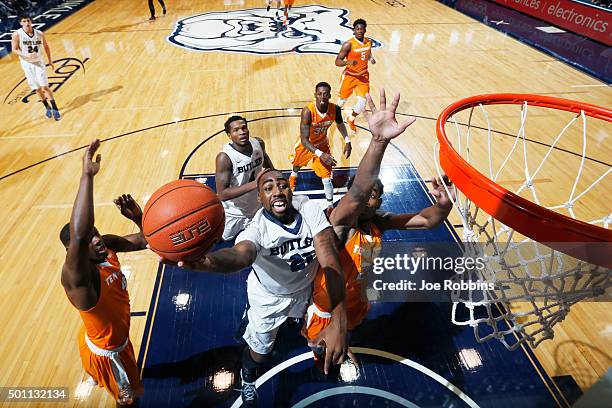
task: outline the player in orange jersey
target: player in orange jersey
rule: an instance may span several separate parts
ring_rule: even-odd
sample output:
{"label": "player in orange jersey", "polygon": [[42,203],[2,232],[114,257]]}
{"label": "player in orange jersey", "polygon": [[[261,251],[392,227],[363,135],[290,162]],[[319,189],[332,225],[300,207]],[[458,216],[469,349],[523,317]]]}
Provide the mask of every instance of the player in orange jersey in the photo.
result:
{"label": "player in orange jersey", "polygon": [[342,120],[340,108],[329,102],[331,95],[331,86],[325,82],[319,82],[315,88],[315,101],[304,107],[301,114],[300,133],[300,140],[295,144],[294,154],[289,157],[293,166],[289,181],[291,189],[295,190],[298,172],[301,167],[313,161],[312,167],[316,175],[322,179],[326,199],[329,203],[333,203],[332,168],[337,162],[331,154],[327,132],[330,126],[335,122],[340,133],[345,138],[344,157],[349,158],[352,149],[346,128]]}
{"label": "player in orange jersey", "polygon": [[116,199],[115,203],[125,217],[133,221],[141,229],[139,233],[124,236],[110,235],[101,235],[94,226],[93,179],[100,169],[100,154],[92,160],[101,142],[96,139],[88,147],[83,160],[83,168],[79,188],[72,212],[70,223],[65,225],[60,234],[60,238],[66,249],[66,259],[62,268],[61,281],[69,300],[79,311],[83,324],[78,336],[78,341],[82,363],[85,370],[99,386],[106,388],[114,397],[118,405],[131,405],[144,390],[140,380],[132,344],[129,338],[130,318],[130,306],[126,280],[121,270],[116,252],[127,252],[145,249],[146,243],[142,231],[142,211],[134,199],[129,195],[122,195]]}
{"label": "player in orange jersey", "polygon": [[337,105],[342,108],[352,93],[356,93],[357,101],[351,112],[347,117],[347,121],[352,132],[356,132],[355,119],[360,113],[364,111],[366,104],[365,96],[369,93],[369,80],[368,63],[377,63],[372,54],[372,41],[365,36],[367,24],[365,20],[361,19],[354,20],[353,30],[354,36],[343,44],[335,60],[335,65],[339,67],[344,67],[341,79],[341,83]]}
{"label": "player in orange jersey", "polygon": [[[397,214],[378,212],[382,203],[383,185],[378,176],[380,166],[386,147],[391,140],[401,134],[407,126],[414,122],[414,118],[400,125],[395,120],[395,111],[399,102],[399,93],[396,98],[387,112],[384,88],[381,92],[380,110],[377,110],[368,94],[367,98],[372,110],[372,115],[367,115],[369,126],[374,136],[359,166],[353,182],[349,184],[349,191],[340,201],[335,209],[328,212],[330,220],[339,239],[340,251],[340,260],[344,274],[345,288],[345,301],[347,317],[347,329],[351,330],[361,323],[370,308],[365,293],[365,278],[380,250],[383,231],[391,229],[433,228],[441,224],[447,217],[452,207],[452,202],[449,198],[442,183],[446,183],[451,191],[449,180],[434,179],[432,194],[437,200],[436,204],[417,213]],[[319,333],[330,324],[330,309],[324,272],[319,268],[314,282],[313,302],[308,309],[304,334],[313,348],[315,359],[319,360],[324,351],[320,344]]]}
{"label": "player in orange jersey", "polygon": [[286,26],[288,25],[288,13],[291,9],[295,1],[296,0],[283,0],[284,6],[284,18],[283,25]]}

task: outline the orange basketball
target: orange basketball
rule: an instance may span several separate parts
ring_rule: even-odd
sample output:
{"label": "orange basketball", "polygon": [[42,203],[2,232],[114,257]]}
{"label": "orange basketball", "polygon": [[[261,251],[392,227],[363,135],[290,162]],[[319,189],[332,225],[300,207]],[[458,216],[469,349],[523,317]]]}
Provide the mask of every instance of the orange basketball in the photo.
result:
{"label": "orange basketball", "polygon": [[194,180],[175,180],[161,187],[151,196],[143,211],[143,229],[145,237],[151,249],[162,257],[172,261],[186,260],[191,261],[199,259],[220,240],[224,229],[225,219],[224,209],[218,197],[212,189]]}

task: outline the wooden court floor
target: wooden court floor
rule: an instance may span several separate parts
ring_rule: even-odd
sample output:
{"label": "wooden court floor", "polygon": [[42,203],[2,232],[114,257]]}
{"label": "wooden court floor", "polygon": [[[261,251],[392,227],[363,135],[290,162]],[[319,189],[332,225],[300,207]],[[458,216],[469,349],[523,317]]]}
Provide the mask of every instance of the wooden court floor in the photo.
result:
{"label": "wooden court floor", "polygon": [[[59,230],[69,218],[78,183],[83,147],[94,138],[101,138],[102,169],[95,179],[96,226],[103,232],[130,233],[135,229],[113,208],[112,199],[122,193],[130,193],[144,206],[147,197],[160,185],[175,178],[187,156],[200,141],[220,131],[229,113],[245,111],[248,119],[277,115],[278,120],[253,122],[250,135],[263,137],[272,160],[280,168],[289,169],[287,157],[299,133],[299,109],[312,99],[315,83],[327,80],[336,91],[341,77],[332,55],[290,53],[282,56],[190,51],[167,42],[177,20],[204,12],[262,7],[263,1],[167,1],[169,13],[149,23],[146,1],[97,0],[45,32],[55,59],[76,58],[84,65],[55,94],[64,118],[59,123],[46,119],[38,102],[0,104],[0,317],[0,386],[67,386],[73,395],[84,378],[75,341],[80,319],[67,300],[59,281],[64,250],[58,238]],[[422,0],[401,0],[408,6],[391,8],[385,2],[372,0],[326,1],[317,2],[328,7],[349,8],[351,20],[361,17],[368,21],[368,35],[384,43],[384,47],[374,51],[378,63],[369,69],[376,99],[379,86],[403,94],[399,112],[419,116],[417,123],[397,141],[424,178],[434,173],[435,117],[451,102],[470,95],[498,92],[534,93],[575,99],[608,107],[612,106],[612,91],[605,84],[437,2]],[[536,354],[550,376],[571,375],[584,391],[597,381],[612,364],[612,310],[609,303],[590,303],[576,305],[566,320],[557,327],[557,337],[536,349]],[[134,312],[149,310],[158,258],[150,252],[122,255]],[[24,78],[16,57],[10,55],[0,60],[0,94],[4,97]],[[607,164],[611,156],[609,127],[598,130],[589,144],[588,155]],[[217,136],[201,151],[192,172],[214,172],[214,156],[226,140]],[[72,398],[66,406],[112,406],[112,401],[101,389],[80,400]],[[356,136],[352,158],[339,160],[339,166],[356,166],[369,140],[362,128]],[[554,117],[542,117],[533,128],[533,137],[550,143]],[[133,316],[131,336],[137,354],[144,331],[145,316]],[[612,187],[608,178],[592,207],[605,207]],[[566,148],[579,152],[582,143],[577,139],[564,141]],[[384,164],[396,164],[403,159],[390,155]],[[551,168],[548,178],[568,178]],[[341,145],[337,140],[333,149],[339,157]],[[357,125],[366,126],[365,120],[360,118]],[[507,126],[516,124],[516,115]]]}

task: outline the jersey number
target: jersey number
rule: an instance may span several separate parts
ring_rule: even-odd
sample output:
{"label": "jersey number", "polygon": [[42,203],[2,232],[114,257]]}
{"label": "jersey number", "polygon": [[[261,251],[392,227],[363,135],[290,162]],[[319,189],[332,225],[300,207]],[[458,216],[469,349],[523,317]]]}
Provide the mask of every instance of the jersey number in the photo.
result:
{"label": "jersey number", "polygon": [[361,60],[364,61],[366,60],[366,52],[361,52]]}
{"label": "jersey number", "polygon": [[255,181],[256,170],[255,172],[254,170],[251,174],[250,179],[249,177],[249,182]]}
{"label": "jersey number", "polygon": [[28,46],[28,53],[38,53],[38,46]]}
{"label": "jersey number", "polygon": [[291,264],[290,267],[292,272],[297,272],[304,269],[309,263],[313,261],[315,255],[315,251],[311,251],[303,254],[295,254],[290,257]]}

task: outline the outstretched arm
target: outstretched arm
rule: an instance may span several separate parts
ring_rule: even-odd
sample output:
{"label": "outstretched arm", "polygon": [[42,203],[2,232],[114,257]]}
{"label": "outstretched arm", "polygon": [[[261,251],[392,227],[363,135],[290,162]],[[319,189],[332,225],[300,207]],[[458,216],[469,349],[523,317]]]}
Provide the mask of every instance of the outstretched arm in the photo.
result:
{"label": "outstretched arm", "polygon": [[89,257],[89,247],[94,231],[93,183],[93,179],[100,167],[101,155],[97,155],[94,162],[93,158],[100,145],[100,141],[96,139],[88,147],[83,159],[83,168],[79,188],[72,211],[70,223],[70,242],[67,250],[65,262],[62,269],[61,282],[73,304],[82,311],[94,306],[97,301],[97,296],[92,284],[92,275]]}
{"label": "outstretched arm", "polygon": [[134,222],[139,227],[139,232],[123,236],[119,236],[111,234],[107,234],[102,237],[106,246],[115,252],[131,252],[146,249],[147,242],[145,241],[142,225],[142,211],[140,207],[130,194],[123,194],[113,201],[118,209],[119,209],[123,216]]}
{"label": "outstretched arm", "polygon": [[342,364],[348,351],[348,346],[346,337],[347,327],[346,307],[344,302],[345,294],[345,288],[342,268],[338,256],[338,250],[336,237],[332,228],[326,228],[314,237],[314,245],[318,261],[325,274],[326,287],[330,302],[332,315],[330,325],[319,334],[313,343],[318,345],[325,344],[326,352],[324,370],[327,375],[330,364]]}
{"label": "outstretched arm", "polygon": [[435,228],[443,222],[448,216],[452,208],[452,201],[449,197],[444,186],[445,183],[452,195],[453,201],[455,196],[452,183],[445,175],[442,180],[438,178],[432,179],[432,188],[431,193],[437,199],[437,203],[430,207],[425,208],[418,213],[394,214],[390,213],[382,214],[376,218],[376,223],[382,230],[393,229]]}
{"label": "outstretched arm", "polygon": [[331,222],[337,234],[343,242],[349,229],[354,226],[361,211],[361,208],[368,199],[375,181],[378,176],[382,159],[387,146],[391,140],[403,133],[408,126],[415,122],[416,118],[410,118],[401,124],[396,121],[395,114],[400,98],[399,92],[395,97],[388,111],[386,105],[386,97],[384,89],[380,91],[380,111],[374,104],[369,94],[366,96],[372,112],[366,114],[372,138],[369,146],[359,165],[352,187],[340,201],[337,207],[331,214]]}
{"label": "outstretched arm", "polygon": [[238,243],[231,248],[222,249],[208,254],[199,261],[195,262],[186,262],[184,261],[178,262],[178,266],[186,268],[195,271],[220,273],[225,274],[239,271],[251,265],[255,261],[257,254],[257,250],[255,244],[250,241],[246,240]]}

